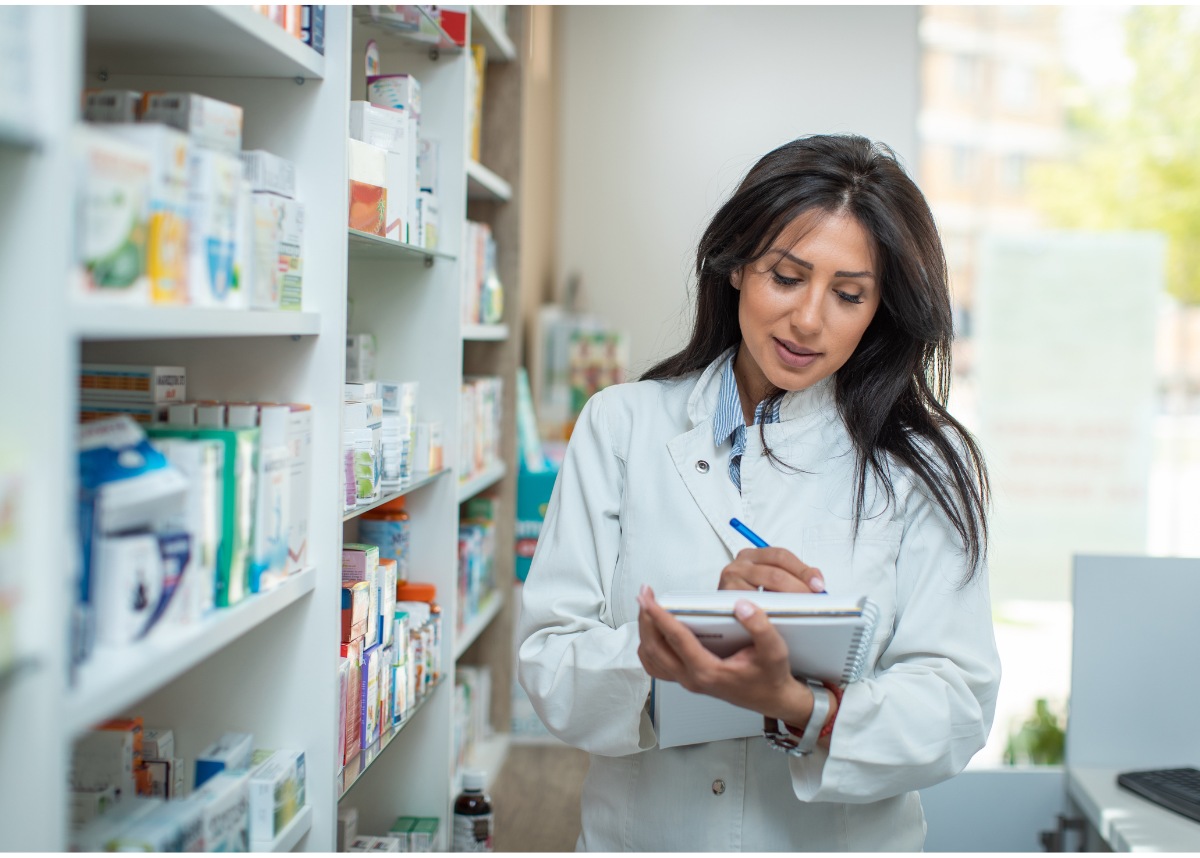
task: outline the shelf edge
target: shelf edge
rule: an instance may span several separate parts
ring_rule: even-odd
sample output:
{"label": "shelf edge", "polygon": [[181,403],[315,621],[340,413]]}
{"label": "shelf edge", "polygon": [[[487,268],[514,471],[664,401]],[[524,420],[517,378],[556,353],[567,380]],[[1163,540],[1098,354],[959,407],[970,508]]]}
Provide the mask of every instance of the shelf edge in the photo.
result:
{"label": "shelf edge", "polygon": [[[171,638],[145,641],[112,654],[126,664],[89,684],[86,680],[89,665],[95,671],[95,658],[81,667],[82,682],[67,692],[66,734],[70,739],[79,736],[93,725],[118,712],[123,708],[156,692],[286,609],[314,590],[316,585],[316,568],[310,566],[292,576],[286,581],[268,592],[249,596],[241,603],[231,608],[221,609],[206,619],[184,629]],[[169,662],[166,667],[154,667]]]}

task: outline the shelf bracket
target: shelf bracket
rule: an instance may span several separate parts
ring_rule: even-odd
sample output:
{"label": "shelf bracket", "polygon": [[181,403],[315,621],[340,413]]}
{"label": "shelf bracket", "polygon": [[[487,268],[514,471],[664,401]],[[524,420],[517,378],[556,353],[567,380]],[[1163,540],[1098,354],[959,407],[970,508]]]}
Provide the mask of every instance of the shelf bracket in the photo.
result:
{"label": "shelf bracket", "polygon": [[435,46],[430,48],[429,55],[429,59],[434,62],[438,61],[440,57],[440,53],[439,48]]}
{"label": "shelf bracket", "polygon": [[435,262],[434,257],[430,256],[424,256],[424,268],[432,268]]}
{"label": "shelf bracket", "polygon": [[306,78],[302,76],[296,76],[294,79],[295,84],[299,86],[303,86],[306,82]]}

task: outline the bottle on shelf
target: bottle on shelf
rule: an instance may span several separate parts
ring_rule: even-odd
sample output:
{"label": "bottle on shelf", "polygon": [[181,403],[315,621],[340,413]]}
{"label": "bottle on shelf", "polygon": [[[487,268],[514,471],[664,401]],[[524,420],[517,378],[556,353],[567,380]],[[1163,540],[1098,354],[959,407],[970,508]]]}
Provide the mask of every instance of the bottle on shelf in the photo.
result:
{"label": "bottle on shelf", "polygon": [[454,806],[452,852],[493,852],[494,814],[490,796],[485,793],[486,773],[476,769],[467,769],[462,774],[463,790],[456,798]]}

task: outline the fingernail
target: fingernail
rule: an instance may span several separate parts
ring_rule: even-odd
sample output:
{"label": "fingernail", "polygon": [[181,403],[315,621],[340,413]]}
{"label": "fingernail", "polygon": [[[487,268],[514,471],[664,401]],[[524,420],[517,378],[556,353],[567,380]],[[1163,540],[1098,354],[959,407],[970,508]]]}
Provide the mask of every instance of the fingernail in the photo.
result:
{"label": "fingernail", "polygon": [[735,615],[740,619],[747,619],[753,615],[754,611],[754,606],[748,601],[743,599],[736,602],[734,608]]}
{"label": "fingernail", "polygon": [[825,592],[825,583],[822,577],[818,575],[815,575],[810,578],[810,588],[815,592]]}

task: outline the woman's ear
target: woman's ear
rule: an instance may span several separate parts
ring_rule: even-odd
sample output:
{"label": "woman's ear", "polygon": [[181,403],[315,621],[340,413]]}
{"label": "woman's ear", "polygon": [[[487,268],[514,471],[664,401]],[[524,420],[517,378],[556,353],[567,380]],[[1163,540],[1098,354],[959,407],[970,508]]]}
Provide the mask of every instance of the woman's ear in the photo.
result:
{"label": "woman's ear", "polygon": [[733,271],[730,276],[730,282],[735,290],[740,290],[742,277],[742,269],[738,268]]}

